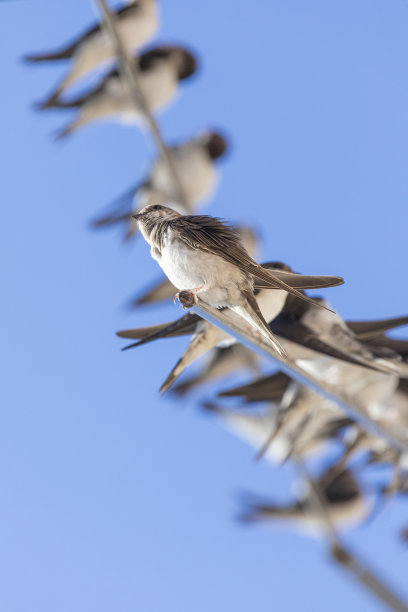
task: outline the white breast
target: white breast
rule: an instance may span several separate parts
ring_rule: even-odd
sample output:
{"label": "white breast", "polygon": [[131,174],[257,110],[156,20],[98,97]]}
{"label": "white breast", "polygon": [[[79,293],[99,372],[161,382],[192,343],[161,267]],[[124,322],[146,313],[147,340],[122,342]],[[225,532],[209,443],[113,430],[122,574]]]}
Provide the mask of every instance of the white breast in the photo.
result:
{"label": "white breast", "polygon": [[175,69],[167,63],[159,63],[154,69],[140,73],[139,82],[144,96],[149,107],[153,111],[158,110],[172,101],[177,92],[178,80],[175,73]]}
{"label": "white breast", "polygon": [[240,294],[238,287],[243,281],[243,275],[237,267],[225,261],[219,256],[190,248],[182,242],[174,238],[170,229],[159,257],[152,248],[152,256],[156,259],[171,282],[180,290],[193,290],[204,285],[204,289],[199,296],[205,301],[215,307],[228,306],[232,303],[236,303]]}

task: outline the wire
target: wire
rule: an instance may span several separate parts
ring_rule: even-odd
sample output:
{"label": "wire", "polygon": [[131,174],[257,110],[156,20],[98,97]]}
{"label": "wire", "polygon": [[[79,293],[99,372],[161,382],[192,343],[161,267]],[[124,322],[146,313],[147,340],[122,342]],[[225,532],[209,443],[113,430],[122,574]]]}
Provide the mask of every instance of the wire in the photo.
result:
{"label": "wire", "polygon": [[197,305],[192,308],[194,312],[232,336],[239,342],[266,359],[275,362],[279,369],[301,384],[308,387],[317,393],[339,405],[345,412],[356,420],[367,430],[372,432],[376,435],[386,439],[388,443],[399,451],[408,452],[408,441],[397,432],[387,429],[365,414],[364,409],[350,398],[340,394],[339,390],[321,380],[316,379],[292,361],[286,360],[279,355],[267,342],[260,339],[242,327],[242,322],[239,316],[227,309],[223,310],[218,310],[199,300]]}
{"label": "wire", "polygon": [[[402,452],[408,451],[408,442],[395,432],[389,431],[367,416],[362,408],[349,398],[340,394],[338,390],[315,378],[292,362],[281,357],[269,345],[243,329],[240,319],[231,311],[218,311],[199,300],[192,310],[200,316],[225,331],[254,352],[276,363],[278,367],[296,381],[337,404],[367,429],[382,437],[386,438],[390,445]],[[384,584],[378,576],[342,545],[332,522],[323,497],[316,482],[310,477],[304,464],[297,456],[295,460],[303,478],[308,482],[310,500],[321,520],[329,545],[332,558],[343,568],[352,573],[354,577],[370,591],[396,612],[408,612],[408,606]],[[130,57],[120,38],[115,21],[104,0],[94,0],[103,17],[104,25],[112,41],[123,77],[127,81],[131,97],[135,105],[142,113],[160,152],[168,167],[168,171],[181,204],[189,208],[188,202],[170,152],[162,137],[158,125],[147,104],[140,86],[138,75],[134,68]]]}
{"label": "wire", "polygon": [[172,182],[181,204],[188,210],[190,207],[179,176],[172,158],[171,152],[165,143],[157,123],[149,108],[140,86],[139,78],[128,52],[122,42],[114,19],[111,12],[108,8],[105,0],[94,0],[103,18],[103,22],[109,36],[113,44],[123,78],[127,81],[131,97],[136,107],[141,110],[147,124],[153,136],[159,150],[168,167],[168,173]]}

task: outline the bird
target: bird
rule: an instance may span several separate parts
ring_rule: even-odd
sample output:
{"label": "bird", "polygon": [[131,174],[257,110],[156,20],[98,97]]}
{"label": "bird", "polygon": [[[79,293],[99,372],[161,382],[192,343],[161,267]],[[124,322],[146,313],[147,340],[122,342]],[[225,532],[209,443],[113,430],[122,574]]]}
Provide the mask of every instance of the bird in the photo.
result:
{"label": "bird", "polygon": [[[125,347],[126,350],[161,338],[188,335],[193,336],[187,348],[160,388],[161,393],[167,391],[190,364],[209,351],[213,351],[212,355],[200,372],[175,386],[172,390],[178,395],[183,395],[198,385],[228,374],[235,368],[245,367],[256,371],[257,367],[256,355],[241,346],[234,348],[235,339],[219,328],[190,312],[175,321],[147,327],[117,331],[118,337],[134,339],[139,341]],[[333,345],[325,342],[319,337],[319,333],[304,326],[298,316],[303,310],[302,302],[299,309],[299,300],[283,291],[270,291],[263,289],[254,293],[262,313],[272,331],[285,346],[289,339],[290,353],[299,360],[318,360],[326,356],[375,370],[375,365],[364,363]],[[289,265],[279,262],[270,262],[263,265],[277,273],[292,273],[286,281],[293,284],[296,277],[298,287],[302,281],[304,287],[315,288],[329,285],[330,277],[315,277],[303,275],[295,275]],[[253,386],[260,386],[262,381],[256,381]],[[400,323],[406,320],[399,318]],[[394,327],[398,324],[393,320]]]}
{"label": "bird", "polygon": [[239,518],[246,523],[262,521],[281,521],[309,535],[318,535],[326,530],[326,514],[332,525],[337,529],[344,529],[359,525],[367,519],[372,509],[372,500],[365,495],[360,485],[351,471],[347,470],[340,471],[336,466],[329,468],[319,477],[312,482],[319,491],[324,505],[324,512],[315,502],[309,485],[298,497],[291,502],[279,504],[271,500],[267,500],[251,494],[247,494],[243,497],[244,509]]}
{"label": "bird", "polygon": [[161,154],[155,161],[151,168],[147,179],[129,189],[109,206],[107,211],[95,218],[92,223],[93,228],[104,228],[119,224],[125,225],[125,240],[132,238],[137,233],[137,223],[131,217],[132,212],[136,212],[148,203],[159,203],[168,202],[170,207],[183,214],[193,214],[202,202],[209,199],[214,191],[217,183],[217,168],[215,162],[225,154],[228,149],[228,142],[225,136],[216,130],[205,130],[193,138],[168,147],[176,173],[181,184],[184,201],[180,201],[179,191],[175,189],[174,181],[170,175],[167,163]]}
{"label": "bird", "polygon": [[[177,290],[171,282],[166,278],[153,282],[147,289],[146,289],[129,300],[129,307],[134,308],[143,305],[162,302],[173,298]],[[251,227],[245,226],[236,226],[235,229],[238,233],[245,248],[254,260],[257,256],[259,248],[259,237],[255,231]]]}
{"label": "bird", "polygon": [[[114,58],[116,54],[114,45],[104,29],[103,23],[97,23],[89,27],[86,31],[74,38],[74,40],[55,51],[36,54],[28,54],[23,59],[28,63],[54,62],[64,60],[69,60],[71,64],[68,72],[48,98],[50,103],[55,101],[75,83],[85,77],[97,67]],[[141,47],[153,37],[159,27],[159,18],[156,0],[134,0],[111,12],[119,35],[122,42],[128,52]]]}
{"label": "bird", "polygon": [[[277,462],[284,462],[295,453],[299,455],[319,451],[326,445],[327,441],[333,438],[348,425],[353,421],[345,418],[337,404],[323,397],[307,387],[299,384],[283,373],[279,372],[272,375],[256,379],[255,381],[219,393],[218,397],[240,397],[248,404],[259,403],[267,405],[266,412],[270,411],[272,405],[274,413],[273,420],[268,428],[258,428],[257,443],[258,450],[256,460],[266,457]],[[228,410],[228,419],[224,419],[228,425],[238,420],[243,434],[246,432],[243,426],[246,419],[251,417],[253,434],[255,431],[254,424],[257,420],[252,412],[248,415],[240,414],[239,419],[236,413]],[[266,414],[263,407],[260,414]],[[239,413],[243,412],[240,406]]]}
{"label": "bird", "polygon": [[[36,105],[39,110],[52,109],[77,109],[77,115],[68,125],[57,133],[56,138],[61,139],[87,124],[94,121],[115,117],[124,123],[139,123],[143,117],[143,110],[135,105],[135,101],[132,97],[127,83],[122,77],[118,68],[113,68],[95,87],[76,98],[65,101],[59,99],[49,99]],[[193,53],[182,46],[168,45],[154,48],[133,59],[133,64],[139,75],[140,88],[149,109],[154,112],[169,104],[174,98],[178,92],[179,82],[189,77],[195,73],[197,68],[197,61]]]}
{"label": "bird", "polygon": [[[217,347],[217,352],[210,361],[204,376],[194,377],[192,386],[228,372],[234,367],[244,366],[253,369],[256,362],[254,354],[243,347],[235,348],[231,346],[237,341],[224,331],[191,312],[176,321],[147,328],[124,330],[117,333],[119,337],[139,339],[139,342],[129,345],[126,349],[160,338],[178,335],[192,334],[191,340],[186,350],[160,388],[160,392],[166,392],[187,367],[202,355]],[[283,276],[289,284],[302,285],[306,287],[320,287],[329,286],[333,281],[332,277],[312,276],[294,274],[289,266],[280,262],[270,262],[263,265],[275,273]],[[269,291],[265,289],[255,291],[255,298],[264,318],[268,323],[276,317],[282,309],[288,294],[282,290]],[[192,387],[183,384],[177,387],[178,392],[183,393]]]}
{"label": "bird", "polygon": [[[399,364],[396,353],[392,354],[392,368],[389,372],[375,371],[377,348],[373,347],[374,353],[364,353],[365,362],[360,364],[358,351],[366,351],[364,344],[358,347],[357,336],[358,332],[367,337],[369,330],[390,329],[407,323],[408,317],[401,317],[383,321],[350,322],[350,328],[356,329],[356,335],[352,335],[347,322],[342,321],[338,314],[334,337],[323,323],[319,326],[315,320],[314,329],[307,325],[308,318],[301,315],[310,308],[289,295],[282,311],[271,324],[271,328],[282,342],[282,336],[291,338],[291,355],[298,365],[302,364],[313,374],[341,392],[345,390],[368,416],[384,429],[397,432],[400,438],[408,435],[408,399],[403,389],[408,388],[406,379],[398,377],[393,367]],[[280,420],[259,453],[265,453],[270,443],[281,434],[281,427],[294,431],[292,447],[298,449],[303,445],[302,438],[309,444],[310,431],[316,431],[317,436],[321,436],[322,399],[305,387],[297,385],[292,382],[291,403],[280,401],[285,409],[280,412]],[[247,402],[276,401],[276,389],[281,393],[286,389],[289,379],[282,374],[275,374],[220,393],[219,397],[244,397]],[[377,463],[382,461],[388,445],[382,437],[363,431],[356,423],[348,432],[343,442],[346,446],[344,460],[362,451],[374,451]],[[351,346],[354,353],[347,356],[347,350]],[[297,433],[292,424],[301,425]],[[284,387],[279,383],[284,376]],[[326,415],[330,404],[326,404]],[[344,333],[346,340],[341,339]]]}
{"label": "bird", "polygon": [[[350,328],[337,311],[328,312],[330,304],[321,298],[311,298],[317,303],[325,305],[327,309],[316,309],[291,294],[286,301],[285,305],[280,314],[273,322],[273,331],[278,335],[290,341],[302,346],[303,355],[293,356],[300,366],[304,365],[314,376],[327,379],[329,369],[334,383],[336,380],[333,368],[340,366],[344,372],[345,364],[337,361],[316,359],[316,354],[308,356],[303,350],[308,347],[311,351],[318,350],[321,342],[326,347],[331,347],[333,358],[340,357],[342,362],[346,360],[366,368],[378,371],[387,374],[394,374],[405,377],[408,373],[408,369],[400,355],[396,352],[388,351],[385,355],[381,348],[375,349],[374,342],[369,344],[352,330],[352,326],[356,327],[360,322],[352,322]],[[360,369],[354,372],[358,379],[362,381]],[[398,318],[401,324],[405,324],[406,318]],[[366,322],[367,326],[374,325],[378,322]],[[393,327],[397,326],[397,322],[393,320]],[[300,337],[303,341],[299,342]]]}
{"label": "bird", "polygon": [[[203,215],[182,215],[168,207],[160,205],[149,205],[133,216],[138,222],[142,235],[151,247],[151,255],[159,264],[169,279],[179,290],[177,297],[185,302],[181,293],[186,294],[193,304],[198,302],[197,293],[205,303],[215,308],[229,308],[247,322],[249,331],[256,332],[267,341],[282,358],[286,358],[285,352],[271,332],[254,296],[254,288],[267,288],[284,291],[300,296],[305,300],[309,299],[268,270],[264,269],[249,256],[238,236],[231,227],[217,218]],[[336,282],[341,285],[344,281],[339,276]]]}
{"label": "bird", "polygon": [[[336,439],[340,431],[352,423],[338,411],[335,406],[328,408],[327,401],[315,394],[313,407],[310,403],[302,409],[300,402],[301,397],[297,390],[293,392],[291,380],[283,374],[277,372],[274,391],[270,383],[268,396],[269,400],[261,405],[245,407],[241,406],[227,407],[207,401],[202,403],[202,407],[209,414],[213,415],[224,427],[256,449],[256,461],[262,457],[275,464],[281,464],[295,453],[299,456],[307,456],[319,454],[327,447],[328,440]],[[315,413],[306,422],[307,410],[313,408]],[[304,395],[302,401],[308,402]],[[260,449],[265,451],[260,454]],[[280,377],[284,378],[283,382]]]}

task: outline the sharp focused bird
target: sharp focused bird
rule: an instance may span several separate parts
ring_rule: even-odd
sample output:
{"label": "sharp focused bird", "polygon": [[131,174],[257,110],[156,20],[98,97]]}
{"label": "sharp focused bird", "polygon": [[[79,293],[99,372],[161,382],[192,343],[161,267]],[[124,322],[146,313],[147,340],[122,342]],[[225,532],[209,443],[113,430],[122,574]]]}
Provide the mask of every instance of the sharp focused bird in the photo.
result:
{"label": "sharp focused bird", "polygon": [[[157,205],[150,205],[134,216],[145,239],[151,245],[151,255],[159,264],[169,279],[179,290],[178,296],[187,291],[193,302],[197,303],[197,294],[206,303],[215,308],[228,307],[244,319],[252,332],[257,331],[259,335],[268,341],[281,356],[286,355],[272,334],[254,296],[254,288],[266,288],[285,291],[296,295],[307,301],[311,301],[271,271],[260,266],[250,257],[233,229],[218,219],[210,216],[183,216],[168,207]],[[337,277],[336,284],[343,284],[343,279]]]}

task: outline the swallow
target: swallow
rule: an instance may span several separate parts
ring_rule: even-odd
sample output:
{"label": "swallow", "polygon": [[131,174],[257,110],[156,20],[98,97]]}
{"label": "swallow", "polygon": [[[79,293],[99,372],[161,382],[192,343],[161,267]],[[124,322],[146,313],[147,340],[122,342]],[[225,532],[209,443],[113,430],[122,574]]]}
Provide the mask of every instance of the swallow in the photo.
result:
{"label": "swallow", "polygon": [[[324,342],[315,334],[304,328],[300,324],[294,325],[294,329],[288,329],[281,323],[284,318],[283,313],[287,314],[287,305],[288,300],[286,292],[275,291],[271,297],[271,292],[264,289],[256,293],[256,298],[262,313],[269,324],[270,329],[287,351],[295,358],[303,357],[303,360],[312,356],[317,360],[326,356],[374,370],[376,371],[375,365],[363,364],[357,359],[331,345]],[[194,361],[195,342],[199,342],[202,352],[205,346],[207,351],[217,346],[211,360],[206,365],[204,370],[175,386],[172,390],[178,395],[183,395],[198,385],[219,377],[222,372],[226,374],[230,372],[233,365],[238,368],[240,355],[242,358],[242,367],[247,367],[248,359],[245,351],[236,351],[224,344],[228,336],[217,327],[215,332],[212,325],[205,321],[200,328],[200,334],[193,338],[182,358],[178,362],[177,367],[178,377],[187,366]],[[292,272],[290,268],[279,262],[272,262],[264,265],[269,266],[269,269],[280,270],[285,267],[287,271]],[[306,277],[302,276],[304,287],[308,281],[314,277]],[[173,370],[169,377],[172,385],[175,381]],[[323,281],[323,277],[317,277],[314,282],[318,283],[319,278]],[[276,300],[277,294],[281,296],[281,301]],[[207,335],[206,329],[212,329]],[[250,363],[253,370],[253,359]],[[310,351],[313,346],[314,354]],[[289,299],[290,304],[294,301]]]}
{"label": "swallow", "polygon": [[[149,288],[130,300],[129,303],[131,309],[141,305],[165,301],[173,298],[177,290],[174,286],[167,278],[163,280],[157,281]],[[259,247],[259,240],[257,234],[252,228],[244,226],[240,226],[235,228],[238,233],[245,248],[252,258],[256,259]]]}
{"label": "swallow", "polygon": [[[350,470],[345,470],[340,473],[336,467],[334,469],[330,468],[322,475],[313,481],[319,490],[330,521],[336,529],[344,529],[359,525],[368,518],[372,508],[372,504]],[[247,494],[244,499],[245,508],[240,516],[241,520],[245,522],[274,521],[282,521],[304,533],[317,535],[326,530],[325,520],[315,503],[308,487],[298,498],[286,504],[281,504]]]}
{"label": "swallow", "polygon": [[[273,331],[278,335],[288,340],[318,353],[325,352],[328,356],[345,361],[387,374],[396,374],[400,376],[407,376],[408,369],[400,356],[396,352],[385,355],[381,349],[376,350],[373,344],[369,344],[359,338],[337,312],[313,308],[295,296],[289,296],[283,310],[273,323]],[[297,358],[296,353],[292,356],[300,365],[304,365],[314,376],[327,378],[329,369],[332,373],[334,384],[336,381],[335,368],[336,364],[343,369],[339,374],[341,378],[345,365],[338,362],[317,360],[316,353],[308,355],[303,352]],[[311,298],[318,303],[329,306],[328,302],[320,298]],[[359,377],[361,372],[357,371],[355,376]],[[327,352],[328,346],[332,352]],[[351,376],[351,370],[347,369]]]}
{"label": "swallow", "polygon": [[[118,332],[119,337],[138,338],[139,342],[128,346],[128,348],[177,333],[180,335],[192,332],[192,338],[185,352],[164,382],[160,389],[164,394],[190,364],[213,348],[218,347],[217,352],[210,361],[205,371],[190,381],[177,387],[177,393],[182,394],[200,382],[205,382],[224,373],[231,371],[231,367],[238,367],[241,359],[241,366],[253,368],[254,362],[258,361],[252,357],[248,359],[248,350],[228,348],[236,340],[219,328],[195,315],[188,315],[171,323],[158,326],[148,335],[144,328]],[[270,262],[263,265],[291,285],[306,287],[329,286],[334,282],[332,277],[312,276],[294,274],[288,266],[279,262]],[[273,321],[282,309],[288,294],[283,290],[270,291],[266,289],[256,291],[255,299],[262,315],[266,321]]]}
{"label": "swallow", "polygon": [[134,236],[137,230],[137,222],[131,218],[131,214],[139,210],[149,203],[160,203],[169,202],[169,206],[183,214],[193,214],[202,202],[209,199],[216,187],[218,175],[216,161],[224,155],[228,148],[227,139],[221,134],[214,131],[205,131],[194,138],[168,148],[185,197],[185,202],[180,202],[179,193],[175,191],[174,182],[169,176],[167,162],[162,156],[158,157],[153,164],[148,177],[144,182],[131,188],[110,205],[107,212],[96,218],[92,223],[93,228],[106,228],[120,223],[126,227],[125,241]]}
{"label": "swallow", "polygon": [[[143,117],[142,109],[137,108],[128,88],[128,84],[122,77],[118,68],[114,68],[106,75],[102,79],[96,87],[77,98],[66,101],[59,99],[46,101],[38,105],[38,109],[42,110],[51,108],[62,109],[72,108],[77,110],[76,118],[57,134],[57,139],[63,138],[79,128],[93,121],[111,118],[116,118],[123,123],[139,123]],[[153,113],[167,105],[175,98],[179,88],[179,82],[189,77],[195,73],[197,66],[196,57],[188,50],[179,46],[161,46],[146,52],[139,57],[134,58],[134,65],[139,74],[140,86],[148,107]]]}
{"label": "swallow", "polygon": [[[304,418],[299,411],[291,411],[291,417],[298,415],[297,423],[293,418],[282,418],[282,413],[285,409],[288,416],[292,401],[289,390],[285,397],[285,391],[279,389],[280,383],[277,379],[275,401],[270,401],[260,406],[246,410],[241,407],[231,409],[211,402],[205,402],[202,406],[210,414],[214,415],[223,426],[245,442],[249,444],[256,449],[257,453],[255,457],[257,461],[261,456],[274,464],[281,464],[294,454],[298,456],[307,456],[320,454],[330,440],[337,440],[340,434],[352,421],[338,413],[327,411],[319,395],[315,407],[315,417],[312,430],[311,423],[304,431],[301,424]],[[265,451],[260,455],[260,449]]]}
{"label": "swallow", "polygon": [[[282,311],[271,324],[271,328],[281,341],[283,337],[291,339],[291,356],[301,365],[326,382],[343,389],[381,426],[387,429],[398,428],[400,433],[404,423],[408,423],[408,402],[402,391],[408,384],[405,379],[399,379],[394,370],[395,363],[400,367],[396,353],[388,354],[388,358],[392,358],[392,369],[387,372],[375,370],[378,348],[371,354],[362,343],[359,347],[356,335],[351,334],[353,328],[367,340],[369,329],[383,332],[385,327],[392,328],[406,324],[407,319],[403,317],[381,322],[380,327],[378,322],[351,322],[350,327],[338,317],[335,321],[335,341],[331,338],[330,330],[321,325],[307,326],[308,318],[302,315],[309,312],[309,307],[289,295]],[[291,410],[283,411],[280,426],[288,428],[288,422],[300,423],[299,432],[294,437],[293,447],[300,447],[302,443],[301,437],[309,439],[308,428],[316,429],[318,436],[320,427],[313,404],[320,415],[322,411],[321,399],[308,389],[297,386],[299,396],[291,405]],[[275,400],[276,374],[221,393],[221,397],[244,397],[247,402],[260,402]],[[382,438],[362,430],[355,424],[355,434],[345,440],[346,450],[344,460],[359,452],[373,450],[377,462],[383,461],[387,446]],[[280,434],[280,428],[276,427],[268,442]],[[347,350],[351,345],[353,356],[348,358]],[[363,354],[364,360],[360,364]],[[261,452],[265,451],[265,445]]]}
{"label": "swallow", "polygon": [[[64,78],[50,95],[47,101],[50,105],[54,102],[72,85],[89,74],[99,66],[115,58],[116,54],[115,48],[105,31],[103,23],[96,23],[69,43],[58,50],[39,54],[26,55],[23,59],[29,63],[51,62],[65,60],[69,60],[71,65],[67,74]],[[134,0],[115,10],[111,11],[122,42],[128,52],[139,48],[151,39],[157,31],[159,24],[159,19],[156,0]]]}
{"label": "swallow", "polygon": [[[320,451],[330,439],[336,438],[340,431],[353,422],[344,416],[335,403],[324,398],[307,387],[300,385],[285,374],[279,372],[272,375],[260,378],[251,383],[218,393],[218,397],[241,397],[246,404],[259,403],[265,403],[269,411],[273,405],[274,416],[273,427],[259,430],[257,460],[266,457],[280,463],[284,462],[294,454],[299,455]],[[236,417],[229,416],[229,421]],[[265,407],[260,412],[264,413]]]}
{"label": "swallow", "polygon": [[[171,282],[179,289],[178,298],[187,297],[192,300],[191,306],[198,301],[197,293],[204,302],[215,308],[229,308],[249,324],[248,328],[252,333],[256,332],[268,342],[281,357],[285,358],[285,352],[274,337],[257,304],[253,291],[256,287],[282,290],[300,296],[305,300],[310,300],[269,271],[263,268],[252,259],[243,246],[237,234],[227,225],[214,217],[198,215],[184,216],[167,207],[159,205],[149,205],[134,216],[145,239],[151,245],[151,255],[159,264]],[[338,285],[342,283],[344,279],[337,278]]]}

